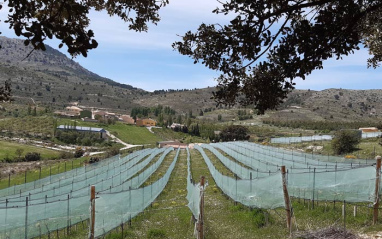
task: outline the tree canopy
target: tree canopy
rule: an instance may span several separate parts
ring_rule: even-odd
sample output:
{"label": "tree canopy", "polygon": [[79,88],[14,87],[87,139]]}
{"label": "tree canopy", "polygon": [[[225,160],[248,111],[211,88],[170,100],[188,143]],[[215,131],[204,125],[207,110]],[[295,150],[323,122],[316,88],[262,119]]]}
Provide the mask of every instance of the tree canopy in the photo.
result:
{"label": "tree canopy", "polygon": [[84,1],[76,0],[64,0],[66,1],[44,0],[6,0],[0,4],[0,10],[5,4],[10,9],[5,23],[9,24],[9,27],[14,30],[15,34],[25,38],[25,45],[31,44],[36,49],[46,50],[44,42],[47,38],[51,39],[54,37],[61,40],[59,48],[65,45],[68,47],[68,52],[73,56],[81,54],[86,57],[88,50],[96,48],[98,45],[93,31],[88,29],[90,21],[89,16],[89,12],[93,9],[99,11],[105,10],[111,16],[115,15],[119,17],[124,21],[129,23],[129,29],[137,31],[147,31],[147,22],[151,22],[155,24],[160,20],[158,12],[160,8],[168,3],[168,0],[101,0],[103,1],[91,0]]}
{"label": "tree canopy", "polygon": [[249,129],[247,127],[239,125],[230,125],[223,129],[220,133],[220,139],[223,141],[227,141],[244,140],[248,140],[250,137],[249,133]]}
{"label": "tree canopy", "polygon": [[0,102],[7,101],[12,101],[11,92],[11,84],[9,80],[7,80],[6,82],[5,80],[4,86],[0,86]]}
{"label": "tree canopy", "polygon": [[381,36],[382,16],[382,0],[287,0],[283,1],[261,0],[227,0],[220,8],[214,9],[214,13],[235,17],[226,25],[216,24],[201,24],[196,32],[189,31],[182,37],[182,41],[176,42],[172,46],[182,54],[189,56],[194,59],[194,63],[200,62],[209,68],[221,72],[218,82],[218,89],[213,95],[219,104],[233,105],[237,103],[244,105],[254,105],[260,114],[269,109],[275,109],[295,86],[294,80],[298,78],[304,79],[315,70],[323,68],[323,61],[333,57],[339,59],[360,49],[361,44],[368,49],[372,56],[368,61],[368,67],[377,67],[382,58]]}

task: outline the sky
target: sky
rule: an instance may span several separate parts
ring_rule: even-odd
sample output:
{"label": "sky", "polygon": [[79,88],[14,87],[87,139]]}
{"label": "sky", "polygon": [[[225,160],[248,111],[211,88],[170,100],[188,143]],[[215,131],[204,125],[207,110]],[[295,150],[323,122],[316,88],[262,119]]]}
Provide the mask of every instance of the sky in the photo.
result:
{"label": "sky", "polygon": [[[74,59],[87,69],[101,76],[106,77],[118,82],[131,85],[149,91],[165,89],[188,89],[201,88],[217,85],[216,79],[220,73],[209,69],[200,63],[195,65],[190,57],[181,55],[172,49],[171,43],[182,40],[179,36],[190,30],[194,32],[201,23],[211,24],[216,23],[226,23],[230,16],[218,15],[211,12],[220,4],[215,0],[170,0],[170,4],[160,10],[161,21],[156,25],[149,25],[148,32],[138,33],[128,30],[128,25],[116,17],[112,17],[102,12],[90,12],[91,23],[90,27],[95,33],[95,38],[99,44],[97,48],[89,52],[87,58],[79,56]],[[330,88],[357,89],[382,89],[382,69],[368,69],[366,61],[369,57],[367,49],[363,49],[350,56],[346,56],[341,60],[331,59],[325,62],[323,70],[315,71],[304,80],[296,80],[296,88],[301,89],[322,90]],[[3,36],[16,37],[14,33],[1,21],[0,28]],[[46,43],[58,50],[58,41],[53,40]],[[0,19],[4,19],[7,9],[3,8],[0,12]],[[68,55],[62,48],[62,52]]]}

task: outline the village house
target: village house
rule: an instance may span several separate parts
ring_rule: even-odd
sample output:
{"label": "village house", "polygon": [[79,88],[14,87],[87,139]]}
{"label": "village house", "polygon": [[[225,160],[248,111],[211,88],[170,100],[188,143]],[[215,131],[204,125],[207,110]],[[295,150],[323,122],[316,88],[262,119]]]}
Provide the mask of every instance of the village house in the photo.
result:
{"label": "village house", "polygon": [[116,114],[115,113],[111,113],[106,111],[101,111],[95,110],[97,111],[92,111],[92,119],[100,119],[107,120],[109,119],[114,120],[118,120],[118,118]]}
{"label": "village house", "polygon": [[133,118],[129,115],[123,115],[120,117],[123,122],[129,124],[133,124],[135,123],[134,118]]}
{"label": "village house", "polygon": [[69,106],[65,108],[65,112],[69,115],[78,116],[80,116],[80,113],[84,110],[76,106]]}
{"label": "village house", "polygon": [[136,122],[136,126],[154,126],[156,125],[156,121],[152,119],[137,119]]}
{"label": "village house", "polygon": [[73,117],[79,117],[83,109],[80,108],[76,106],[69,106],[64,109],[66,110],[60,110],[54,111],[54,115],[55,114],[59,116],[75,118]]}

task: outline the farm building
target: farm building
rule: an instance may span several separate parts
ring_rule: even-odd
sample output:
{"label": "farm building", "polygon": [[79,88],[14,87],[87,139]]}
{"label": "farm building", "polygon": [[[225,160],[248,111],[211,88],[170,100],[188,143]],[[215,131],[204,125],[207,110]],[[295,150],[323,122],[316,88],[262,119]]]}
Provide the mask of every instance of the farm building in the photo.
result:
{"label": "farm building", "polygon": [[154,126],[156,125],[156,121],[151,119],[137,119],[136,121],[136,125],[139,126]]}
{"label": "farm building", "polygon": [[379,132],[378,128],[374,127],[366,127],[364,128],[360,128],[358,129],[362,131],[362,133],[376,132]]}
{"label": "farm building", "polygon": [[102,128],[89,127],[77,126],[73,126],[61,125],[56,128],[59,130],[73,130],[81,132],[90,132],[95,134],[99,134],[100,138],[107,138],[106,130]]}
{"label": "farm building", "polygon": [[122,114],[121,119],[124,123],[130,124],[134,124],[135,122],[133,118],[129,115],[123,115]]}
{"label": "farm building", "polygon": [[84,110],[76,106],[69,106],[65,108],[65,112],[69,115],[78,116],[80,115],[80,113]]}

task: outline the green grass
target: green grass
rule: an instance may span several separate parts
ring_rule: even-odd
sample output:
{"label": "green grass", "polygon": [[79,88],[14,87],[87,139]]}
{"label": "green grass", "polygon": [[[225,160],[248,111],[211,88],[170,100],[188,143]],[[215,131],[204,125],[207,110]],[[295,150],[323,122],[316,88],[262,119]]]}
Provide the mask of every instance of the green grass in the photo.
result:
{"label": "green grass", "polygon": [[109,131],[117,137],[123,141],[130,144],[138,144],[136,145],[145,144],[156,145],[156,142],[163,140],[157,136],[157,135],[150,132],[147,128],[143,127],[138,127],[134,125],[128,125],[118,122],[116,124],[112,125],[105,126],[104,128]]}
{"label": "green grass", "polygon": [[0,161],[6,159],[4,158],[17,159],[19,155],[15,154],[17,149],[21,149],[22,151],[21,157],[24,157],[26,153],[31,152],[35,152],[40,153],[42,159],[55,159],[59,158],[61,152],[53,150],[35,146],[24,144],[19,144],[19,143],[0,140]]}

